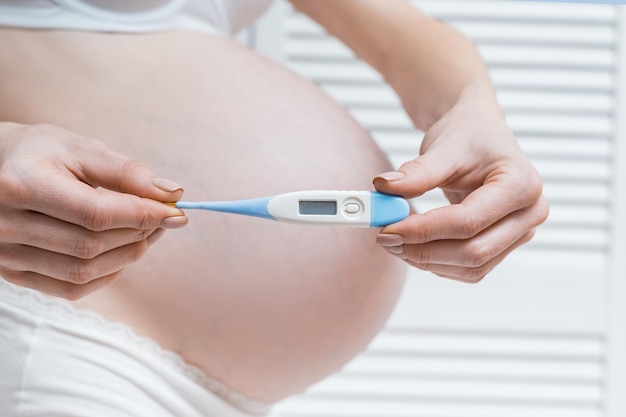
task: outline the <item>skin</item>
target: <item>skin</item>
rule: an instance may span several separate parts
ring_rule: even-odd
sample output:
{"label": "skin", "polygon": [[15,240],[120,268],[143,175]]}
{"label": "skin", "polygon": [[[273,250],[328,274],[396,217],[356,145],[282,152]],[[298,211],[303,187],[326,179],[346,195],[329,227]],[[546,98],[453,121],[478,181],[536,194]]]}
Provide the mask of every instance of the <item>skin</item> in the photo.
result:
{"label": "skin", "polygon": [[[154,187],[154,174],[185,186],[186,201],[250,198],[304,189],[372,189],[371,178],[391,167],[365,130],[319,88],[231,40],[184,32],[143,35],[116,35],[54,31],[0,30],[1,119],[14,121],[3,126],[0,178],[4,178],[3,211],[19,220],[3,222],[2,275],[9,281],[73,300],[76,306],[97,311],[111,321],[124,323],[235,389],[257,400],[272,402],[298,391],[333,372],[359,352],[382,327],[401,291],[406,267],[375,244],[378,230],[339,228],[306,228],[254,218],[196,211],[185,214],[160,202],[178,200],[183,192],[176,185],[158,180],[156,185],[170,185],[170,193]],[[167,232],[150,247],[164,222],[166,227],[188,226]],[[28,230],[28,236],[16,242],[16,230]],[[42,231],[33,216],[50,226]],[[38,238],[49,235],[52,242],[44,245]]]}
{"label": "skin", "polygon": [[[520,150],[506,124],[483,65],[471,44],[451,29],[416,12],[404,1],[347,0],[334,2],[294,1],[295,5],[328,28],[383,74],[397,91],[415,124],[427,132],[419,158],[392,172],[381,151],[349,114],[316,86],[230,40],[183,32],[139,35],[0,29],[0,130],[0,274],[9,281],[72,300],[79,307],[95,310],[110,320],[125,323],[231,387],[255,399],[271,402],[284,398],[333,373],[363,349],[384,324],[401,290],[406,264],[469,283],[478,281],[512,250],[528,240],[548,214],[539,176]],[[378,190],[412,198],[440,186],[453,204],[378,230],[297,227],[258,219],[212,213],[183,213],[162,203],[181,199],[183,183],[186,200],[238,199],[305,189],[370,189],[373,183]]]}
{"label": "skin", "polygon": [[376,176],[374,183],[378,190],[411,198],[417,197],[434,188],[441,188],[451,204],[425,213],[417,213],[403,221],[384,228],[378,242],[410,265],[443,277],[473,283],[480,281],[512,251],[532,238],[536,227],[545,221],[548,215],[548,205],[542,193],[542,182],[540,176],[524,155],[507,125],[484,64],[473,45],[465,38],[444,24],[420,13],[406,1],[348,0],[332,3],[303,0],[291,0],[296,7],[316,20],[344,42],[362,58],[380,72],[395,90],[416,127],[426,132],[420,151],[420,157],[404,164],[396,171]]}

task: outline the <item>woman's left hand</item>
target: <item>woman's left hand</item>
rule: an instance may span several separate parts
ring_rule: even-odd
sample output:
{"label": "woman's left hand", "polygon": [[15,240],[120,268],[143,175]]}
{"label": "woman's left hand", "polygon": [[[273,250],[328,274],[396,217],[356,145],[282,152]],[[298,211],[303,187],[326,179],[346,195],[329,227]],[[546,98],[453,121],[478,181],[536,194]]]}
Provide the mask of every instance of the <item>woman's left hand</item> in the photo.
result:
{"label": "woman's left hand", "polygon": [[463,94],[455,105],[427,130],[417,159],[405,163],[395,172],[381,174],[374,179],[375,188],[379,191],[409,198],[417,197],[434,188],[441,188],[451,204],[420,214],[413,214],[403,221],[384,227],[377,240],[385,249],[415,267],[432,272],[439,276],[467,282],[478,282],[512,251],[532,238],[536,227],[545,221],[548,215],[548,205],[542,193],[542,182],[538,173],[524,154],[506,123],[503,113],[496,101],[476,94]]}

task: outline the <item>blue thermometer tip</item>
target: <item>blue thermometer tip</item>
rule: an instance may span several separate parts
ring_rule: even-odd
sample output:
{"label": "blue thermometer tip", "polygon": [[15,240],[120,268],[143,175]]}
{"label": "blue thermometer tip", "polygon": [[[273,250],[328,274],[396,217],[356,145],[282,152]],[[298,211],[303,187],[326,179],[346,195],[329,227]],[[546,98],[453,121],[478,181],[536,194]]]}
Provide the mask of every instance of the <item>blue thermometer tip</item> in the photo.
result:
{"label": "blue thermometer tip", "polygon": [[181,201],[176,203],[175,207],[182,209],[200,209],[204,210],[228,213],[258,217],[274,220],[276,219],[268,212],[267,204],[272,197],[263,197],[263,198],[244,200],[232,201],[198,202],[187,202]]}

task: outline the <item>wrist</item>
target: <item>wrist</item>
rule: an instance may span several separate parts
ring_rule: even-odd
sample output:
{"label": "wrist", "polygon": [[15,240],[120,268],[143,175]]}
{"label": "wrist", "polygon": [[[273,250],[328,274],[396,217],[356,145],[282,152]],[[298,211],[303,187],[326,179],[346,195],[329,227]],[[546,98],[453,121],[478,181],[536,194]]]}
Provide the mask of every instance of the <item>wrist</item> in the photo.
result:
{"label": "wrist", "polygon": [[408,106],[405,103],[405,109],[417,127],[426,131],[454,108],[465,107],[473,111],[479,110],[492,112],[499,117],[504,118],[505,114],[497,99],[495,92],[490,82],[486,81],[478,81],[468,83],[458,88],[455,93],[440,97],[428,106],[421,106],[419,102]]}
{"label": "wrist", "polygon": [[487,111],[498,117],[505,118],[505,114],[503,109],[498,100],[494,90],[491,84],[483,85],[485,84],[470,84],[461,90],[454,106],[467,106],[475,110]]}

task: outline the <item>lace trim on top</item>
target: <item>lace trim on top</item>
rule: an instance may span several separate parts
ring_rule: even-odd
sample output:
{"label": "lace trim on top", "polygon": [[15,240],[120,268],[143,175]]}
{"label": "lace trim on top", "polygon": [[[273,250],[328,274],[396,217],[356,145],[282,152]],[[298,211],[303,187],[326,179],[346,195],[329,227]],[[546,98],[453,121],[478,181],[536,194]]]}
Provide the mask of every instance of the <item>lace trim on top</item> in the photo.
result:
{"label": "lace trim on top", "polygon": [[137,335],[130,327],[120,323],[115,323],[108,321],[97,312],[90,310],[79,309],[63,299],[50,297],[31,289],[20,287],[6,281],[0,277],[0,298],[8,297],[9,301],[15,301],[32,311],[50,318],[56,318],[66,321],[71,321],[99,331],[106,332],[115,338],[122,340],[156,356],[198,384],[245,412],[257,415],[265,415],[269,413],[272,405],[253,400],[241,393],[230,389],[223,383],[205,374],[203,370],[185,361],[181,356],[174,352],[163,348],[157,343],[151,339]]}

